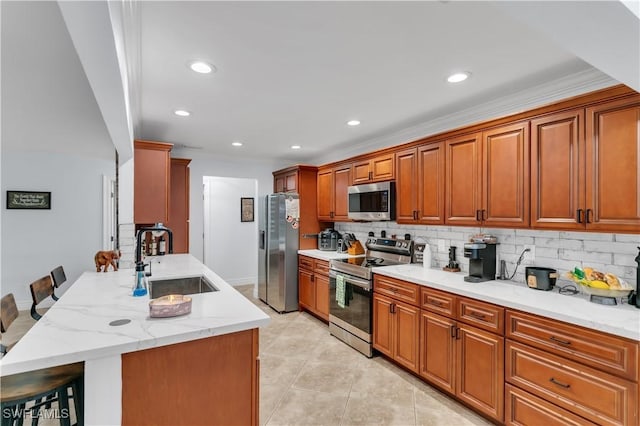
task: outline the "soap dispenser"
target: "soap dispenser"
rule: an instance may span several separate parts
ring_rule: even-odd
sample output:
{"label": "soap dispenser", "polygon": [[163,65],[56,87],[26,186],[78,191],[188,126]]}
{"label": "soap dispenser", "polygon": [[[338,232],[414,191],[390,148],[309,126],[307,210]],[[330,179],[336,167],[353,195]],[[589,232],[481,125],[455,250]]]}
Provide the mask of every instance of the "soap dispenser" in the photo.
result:
{"label": "soap dispenser", "polygon": [[136,297],[143,296],[147,294],[148,283],[147,278],[145,274],[145,264],[141,262],[137,262],[135,269],[136,272],[135,277],[135,282],[132,295]]}

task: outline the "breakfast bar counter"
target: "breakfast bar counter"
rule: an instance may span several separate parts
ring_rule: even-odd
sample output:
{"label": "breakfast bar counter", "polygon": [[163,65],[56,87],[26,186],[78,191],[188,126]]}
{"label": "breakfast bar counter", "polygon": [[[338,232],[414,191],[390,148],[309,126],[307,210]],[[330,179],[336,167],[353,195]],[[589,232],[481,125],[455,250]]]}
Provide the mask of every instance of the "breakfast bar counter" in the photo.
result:
{"label": "breakfast bar counter", "polygon": [[[269,316],[234,289],[216,274],[188,253],[152,258],[152,280],[183,277],[204,276],[218,291],[190,295],[192,302],[191,314],[171,318],[150,318],[149,313],[149,296],[132,297],[135,270],[127,269],[105,273],[85,272],[12,349],[0,362],[2,376],[60,365],[85,361],[85,423],[90,424],[124,424],[122,409],[126,404],[128,381],[133,381],[131,389],[152,388],[150,377],[170,378],[173,361],[177,372],[184,362],[196,375],[207,376],[207,371],[197,371],[200,362],[200,368],[223,363],[220,359],[208,361],[207,357],[216,355],[215,347],[219,341],[228,348],[248,347],[247,360],[257,355],[257,329],[269,323]],[[147,404],[161,405],[161,401],[152,401],[141,395],[137,399],[138,409],[144,412]],[[152,358],[142,358],[143,371],[147,365],[157,370],[139,373],[140,354],[151,354]],[[236,336],[246,336],[248,346],[243,346],[229,340]],[[197,353],[196,357],[205,359],[188,360],[188,353]],[[257,374],[258,365],[252,365],[247,369]],[[128,360],[136,366],[135,370],[127,369]],[[109,325],[118,320],[125,320],[123,325]],[[257,398],[257,394],[248,395],[250,401]],[[257,378],[254,386],[257,393]]]}

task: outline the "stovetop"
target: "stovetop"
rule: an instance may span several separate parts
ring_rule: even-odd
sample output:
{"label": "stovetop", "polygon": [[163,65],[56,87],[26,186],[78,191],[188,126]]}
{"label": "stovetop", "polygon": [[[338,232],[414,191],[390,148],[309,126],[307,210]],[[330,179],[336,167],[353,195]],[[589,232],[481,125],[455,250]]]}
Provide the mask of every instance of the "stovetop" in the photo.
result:
{"label": "stovetop", "polygon": [[366,243],[367,251],[365,256],[342,259],[334,259],[330,261],[330,268],[335,271],[353,275],[369,280],[372,279],[372,269],[376,267],[397,265],[410,263],[413,249],[413,241],[370,237]]}

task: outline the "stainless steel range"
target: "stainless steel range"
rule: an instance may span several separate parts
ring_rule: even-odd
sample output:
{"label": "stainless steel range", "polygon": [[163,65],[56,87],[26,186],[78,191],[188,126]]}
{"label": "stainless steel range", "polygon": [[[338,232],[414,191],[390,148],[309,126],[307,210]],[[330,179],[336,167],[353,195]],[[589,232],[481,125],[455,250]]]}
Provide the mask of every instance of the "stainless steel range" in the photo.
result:
{"label": "stainless steel range", "polygon": [[372,357],[372,313],[373,279],[372,268],[410,263],[413,249],[413,241],[406,240],[368,237],[366,244],[367,251],[365,256],[346,259],[335,259],[330,261],[330,304],[329,329],[331,334],[348,344],[368,357]]}

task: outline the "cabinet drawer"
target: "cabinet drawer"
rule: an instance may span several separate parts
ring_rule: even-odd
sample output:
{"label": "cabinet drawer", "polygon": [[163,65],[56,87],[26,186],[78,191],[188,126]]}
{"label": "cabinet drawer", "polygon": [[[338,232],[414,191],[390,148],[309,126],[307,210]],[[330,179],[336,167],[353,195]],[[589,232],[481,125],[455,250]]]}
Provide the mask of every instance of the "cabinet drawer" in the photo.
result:
{"label": "cabinet drawer", "polygon": [[588,426],[596,424],[585,419],[513,386],[505,384],[505,425],[535,426],[539,425],[552,426]]}
{"label": "cabinet drawer", "polygon": [[462,297],[458,299],[458,319],[467,323],[492,332],[504,335],[504,308],[487,303]]}
{"label": "cabinet drawer", "polygon": [[415,306],[419,306],[420,300],[419,285],[414,284],[388,277],[376,275],[374,275],[374,291],[392,297],[397,300],[404,301]]}
{"label": "cabinet drawer", "polygon": [[505,355],[505,377],[508,382],[598,424],[609,425],[626,425],[637,424],[637,384],[566,359],[508,340]]}
{"label": "cabinet drawer", "polygon": [[430,311],[442,314],[453,319],[455,316],[455,295],[445,292],[423,287],[421,290],[421,307]]}
{"label": "cabinet drawer", "polygon": [[525,343],[611,373],[636,381],[638,377],[638,343],[629,341],[622,338],[529,314],[507,310],[507,337]]}
{"label": "cabinet drawer", "polygon": [[299,268],[305,268],[303,269],[313,270],[314,268],[314,259],[306,256],[300,255],[299,256],[298,262],[299,264]]}
{"label": "cabinet drawer", "polygon": [[329,262],[322,260],[314,259],[314,271],[319,274],[328,275],[329,273]]}

